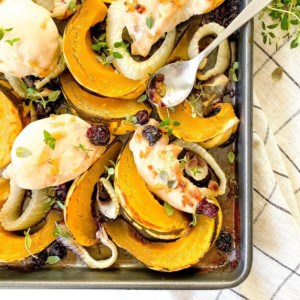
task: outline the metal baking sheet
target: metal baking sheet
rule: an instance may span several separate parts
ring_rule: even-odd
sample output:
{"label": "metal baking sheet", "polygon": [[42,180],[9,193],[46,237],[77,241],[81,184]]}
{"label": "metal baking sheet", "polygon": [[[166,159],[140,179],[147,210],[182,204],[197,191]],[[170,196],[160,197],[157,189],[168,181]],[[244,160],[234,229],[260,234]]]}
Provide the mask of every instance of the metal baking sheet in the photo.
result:
{"label": "metal baking sheet", "polygon": [[[236,286],[246,278],[250,271],[252,260],[252,88],[252,55],[253,33],[253,24],[249,23],[241,30],[239,40],[237,44],[238,59],[240,63],[239,74],[240,79],[237,85],[235,108],[241,121],[238,134],[238,141],[236,147],[236,176],[238,188],[238,197],[240,221],[239,223],[240,231],[239,237],[240,259],[238,266],[231,272],[220,272],[214,271],[207,273],[203,273],[196,271],[187,270],[174,273],[163,273],[150,270],[146,268],[131,257],[127,257],[126,253],[122,252],[119,263],[113,268],[101,271],[78,267],[47,269],[29,272],[6,269],[0,269],[0,287],[11,288],[71,288],[148,289],[215,289],[230,288]],[[245,6],[250,0],[242,0],[241,7]]]}

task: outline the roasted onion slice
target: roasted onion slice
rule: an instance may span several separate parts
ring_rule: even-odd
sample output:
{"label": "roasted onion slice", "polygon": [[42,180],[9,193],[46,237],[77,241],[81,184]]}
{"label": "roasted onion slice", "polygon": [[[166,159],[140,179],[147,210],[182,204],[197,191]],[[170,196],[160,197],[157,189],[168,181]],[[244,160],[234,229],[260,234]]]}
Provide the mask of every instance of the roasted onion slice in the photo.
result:
{"label": "roasted onion slice", "polygon": [[[115,245],[108,237],[104,228],[101,225],[96,234],[96,238],[98,239],[106,246],[111,250],[111,257],[103,260],[98,261],[92,258],[86,249],[76,242],[72,236],[65,237],[65,236],[57,236],[58,243],[59,242],[79,257],[89,268],[96,269],[102,269],[110,267],[116,260],[118,253],[117,249]],[[63,225],[60,227],[65,231],[68,229]]]}
{"label": "roasted onion slice", "polygon": [[[114,189],[109,179],[104,178],[100,178],[100,180],[98,184],[97,185],[97,190],[96,199],[98,208],[101,213],[106,217],[110,219],[116,219],[119,213],[119,207],[120,207],[118,198]],[[101,192],[100,187],[104,188],[109,196],[109,199],[105,199],[105,201],[104,202],[102,198],[101,200]]]}
{"label": "roasted onion slice", "polygon": [[172,51],[174,47],[176,35],[176,31],[175,29],[171,31],[167,34],[163,43],[159,49],[147,60],[142,62],[138,62],[134,60],[124,47],[115,47],[116,43],[122,42],[122,36],[125,25],[124,26],[123,16],[125,12],[125,6],[120,0],[111,4],[108,11],[106,33],[106,37],[107,43],[110,49],[121,54],[122,58],[113,60],[113,64],[116,69],[126,77],[135,80],[147,79],[149,75],[154,73],[165,64]]}
{"label": "roasted onion slice", "polygon": [[[224,40],[219,46],[217,55],[216,62],[213,68],[208,70],[204,66],[204,70],[199,70],[197,74],[197,78],[202,81],[206,80],[213,76],[224,73],[228,68],[230,64],[230,49],[229,44],[227,40]],[[198,29],[194,35],[189,45],[188,50],[188,55],[190,59],[193,58],[199,54],[199,41],[207,36],[216,35],[220,34],[225,28],[216,23],[208,23]]]}
{"label": "roasted onion slice", "polygon": [[182,140],[177,139],[174,143],[179,146],[187,150],[189,150],[195,153],[205,161],[210,167],[214,172],[215,174],[219,179],[219,183],[217,189],[215,189],[211,190],[211,192],[214,197],[222,195],[225,193],[227,181],[224,173],[220,167],[211,154],[207,152],[207,150],[198,145],[198,144],[186,142]]}
{"label": "roasted onion slice", "polygon": [[11,180],[10,183],[10,192],[9,196],[0,213],[0,220],[1,224],[5,230],[10,231],[24,230],[35,225],[41,221],[47,214],[50,208],[49,202],[50,203],[49,199],[54,196],[55,190],[52,188],[43,189],[39,190],[33,190],[32,193],[31,199],[27,207],[21,214],[25,190],[19,187]]}

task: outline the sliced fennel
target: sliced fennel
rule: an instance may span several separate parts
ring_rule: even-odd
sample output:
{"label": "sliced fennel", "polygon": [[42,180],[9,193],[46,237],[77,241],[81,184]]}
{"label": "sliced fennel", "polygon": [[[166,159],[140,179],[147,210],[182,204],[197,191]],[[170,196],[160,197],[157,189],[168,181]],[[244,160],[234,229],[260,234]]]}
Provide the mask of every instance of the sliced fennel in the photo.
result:
{"label": "sliced fennel", "polygon": [[50,204],[49,198],[53,197],[55,192],[53,188],[50,188],[38,190],[33,190],[32,193],[31,199],[27,207],[22,214],[22,211],[21,213],[25,191],[19,187],[11,180],[10,185],[10,193],[8,198],[0,212],[0,220],[1,224],[5,230],[10,231],[24,230],[37,224],[46,216],[50,208],[49,202]]}
{"label": "sliced fennel", "polygon": [[113,64],[116,69],[126,77],[131,79],[136,80],[148,79],[150,74],[154,73],[165,64],[173,49],[175,44],[176,33],[175,29],[171,31],[167,34],[163,43],[159,49],[147,60],[142,62],[138,62],[134,60],[126,50],[122,48],[114,48],[115,43],[122,41],[122,36],[125,25],[124,26],[123,16],[125,12],[125,7],[123,1],[116,1],[111,4],[108,11],[107,21],[106,36],[106,40],[109,48],[121,54],[123,58],[119,59],[114,59]]}
{"label": "sliced fennel", "polygon": [[218,191],[211,191],[214,197],[219,196],[224,194],[226,190],[226,186],[227,182],[225,175],[223,171],[218,164],[211,154],[208,151],[197,144],[193,143],[186,142],[182,140],[177,139],[174,143],[185,149],[192,151],[198,155],[211,167],[215,174],[219,179]]}
{"label": "sliced fennel", "polygon": [[[206,80],[213,76],[224,73],[228,68],[230,64],[230,49],[229,44],[227,40],[224,40],[220,45],[218,49],[217,57],[215,65],[212,69],[206,70],[208,71],[199,70],[197,74],[197,78],[202,81]],[[189,45],[188,50],[188,55],[190,59],[193,58],[199,54],[199,47],[198,45],[199,41],[205,37],[212,35],[217,35],[221,33],[225,28],[216,23],[208,23],[198,29],[194,35]]]}
{"label": "sliced fennel", "polygon": [[[61,235],[57,237],[58,242],[59,242],[79,257],[89,268],[98,269],[102,269],[110,267],[116,260],[118,255],[117,249],[115,245],[108,237],[104,229],[101,225],[96,234],[96,238],[111,250],[111,257],[103,260],[98,261],[92,258],[86,249],[76,242],[74,238],[71,236],[66,237]],[[63,224],[61,227],[63,230],[67,230]]]}

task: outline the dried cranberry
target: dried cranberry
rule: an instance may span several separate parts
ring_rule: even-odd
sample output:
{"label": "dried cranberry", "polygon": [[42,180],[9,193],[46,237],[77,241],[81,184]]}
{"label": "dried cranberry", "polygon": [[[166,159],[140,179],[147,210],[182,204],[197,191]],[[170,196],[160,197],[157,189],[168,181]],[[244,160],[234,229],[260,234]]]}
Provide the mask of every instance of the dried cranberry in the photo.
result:
{"label": "dried cranberry", "polygon": [[22,261],[22,263],[24,267],[25,270],[38,270],[44,267],[46,263],[48,256],[46,251],[44,249],[44,251],[29,257]]}
{"label": "dried cranberry", "polygon": [[99,200],[105,202],[110,200],[111,198],[109,194],[100,180],[99,182],[98,180],[97,184],[97,188],[98,194],[97,192],[98,198]]}
{"label": "dried cranberry", "polygon": [[206,197],[199,202],[196,208],[196,213],[199,214],[203,214],[211,218],[215,218],[217,216],[219,209],[219,207],[215,205],[215,204],[208,201]]}
{"label": "dried cranberry", "polygon": [[62,259],[67,255],[67,251],[66,247],[65,247],[59,243],[58,242],[54,242],[46,251],[47,251],[48,256],[57,256],[61,259]]}
{"label": "dried cranberry", "polygon": [[149,141],[149,145],[151,146],[155,145],[158,140],[162,137],[162,134],[159,128],[155,126],[150,125],[146,125],[143,130],[142,133],[143,136]]}
{"label": "dried cranberry", "polygon": [[135,7],[136,11],[140,14],[143,14],[145,12],[146,8],[146,7],[140,4],[136,4]]}
{"label": "dried cranberry", "polygon": [[110,139],[110,133],[107,127],[106,127],[102,125],[97,125],[99,126],[94,126],[90,127],[87,131],[87,136],[90,140],[91,143],[97,146],[101,146],[106,145],[109,143]]}
{"label": "dried cranberry", "polygon": [[47,104],[45,108],[41,103],[37,102],[34,102],[35,111],[36,111],[38,119],[42,119],[50,116],[50,114],[54,114],[55,112],[55,107],[51,105]]}
{"label": "dried cranberry", "polygon": [[57,186],[56,188],[56,192],[55,195],[58,200],[62,202],[65,202],[68,191],[70,187],[70,183],[68,182]]}
{"label": "dried cranberry", "polygon": [[148,123],[149,119],[148,111],[146,110],[142,110],[136,113],[137,123],[141,125],[146,125],[144,124]]}
{"label": "dried cranberry", "polygon": [[218,249],[227,253],[229,253],[231,251],[232,237],[228,232],[222,231],[221,232],[215,244]]}

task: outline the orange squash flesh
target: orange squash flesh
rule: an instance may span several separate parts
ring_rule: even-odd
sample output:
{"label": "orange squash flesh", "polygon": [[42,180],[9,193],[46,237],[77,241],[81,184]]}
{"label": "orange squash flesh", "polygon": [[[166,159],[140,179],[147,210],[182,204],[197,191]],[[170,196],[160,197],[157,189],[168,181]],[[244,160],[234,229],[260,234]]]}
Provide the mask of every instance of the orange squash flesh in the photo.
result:
{"label": "orange squash flesh", "polygon": [[128,143],[123,150],[118,160],[116,168],[115,187],[121,206],[129,218],[133,220],[135,227],[141,229],[153,237],[164,239],[172,239],[180,237],[188,227],[190,221],[186,218],[185,214],[175,209],[172,216],[168,216],[165,211],[163,206],[155,199],[153,195],[148,189],[144,181],[141,177],[136,167],[132,153],[129,148]]}
{"label": "orange squash flesh", "polygon": [[187,268],[197,263],[205,254],[209,250],[215,239],[215,232],[217,225],[217,219],[212,219],[203,215],[197,216],[197,227],[190,227],[188,231],[180,238],[173,242],[153,242],[145,240],[142,236],[125,221],[119,218],[113,222],[104,223],[104,227],[108,234],[117,245],[130,253],[149,268],[160,271],[173,272]]}
{"label": "orange squash flesh", "polygon": [[123,122],[126,118],[126,116],[130,116],[134,115],[141,110],[147,110],[150,115],[151,109],[143,103],[138,103],[136,98],[125,101],[117,98],[105,98],[89,93],[80,86],[74,79],[70,73],[66,72],[60,76],[60,81],[63,92],[72,110],[80,117],[94,124],[103,124],[107,126],[113,135],[125,134],[135,130],[135,125]]}
{"label": "orange squash flesh", "polygon": [[103,65],[96,59],[96,54],[91,48],[93,43],[90,33],[90,28],[105,19],[108,10],[102,0],[86,0],[79,11],[72,17],[66,27],[63,39],[63,52],[68,68],[76,80],[83,86],[89,90],[103,96],[127,99],[133,99],[138,97],[145,90],[146,86],[145,82],[131,80]]}
{"label": "orange squash flesh", "polygon": [[66,204],[65,202],[64,218],[68,229],[79,244],[83,246],[91,246],[97,243],[96,236],[97,227],[91,213],[91,206],[92,196],[96,182],[98,181],[100,177],[105,171],[105,166],[110,165],[109,160],[115,161],[117,158],[122,146],[121,141],[114,141],[94,164],[90,169],[74,181],[67,195]]}
{"label": "orange squash flesh", "polygon": [[22,125],[21,120],[19,116],[18,111],[11,101],[4,92],[0,90],[0,169],[4,167],[9,164],[10,160],[10,152],[13,145],[15,139],[22,129]]}
{"label": "orange squash flesh", "polygon": [[211,117],[207,118],[198,117],[194,118],[192,116],[192,109],[189,103],[185,101],[174,108],[174,111],[169,110],[169,111],[165,108],[157,108],[161,119],[167,118],[169,117],[174,120],[178,121],[181,124],[178,126],[173,126],[173,134],[177,137],[189,142],[202,142],[212,138],[218,135],[226,132],[226,131],[233,126],[228,126],[229,122],[234,125],[238,123],[239,121],[234,112],[233,106],[228,103],[221,103],[214,106],[215,107],[220,107],[221,109],[217,114]]}
{"label": "orange squash flesh", "polygon": [[[31,255],[25,248],[25,237],[18,235],[15,233],[4,230],[2,226],[0,226],[0,262],[11,262],[18,261],[22,260]],[[40,252],[49,246],[56,238],[54,234],[55,226],[55,222],[61,221],[63,217],[62,214],[56,211],[51,211],[46,219],[45,225],[38,231],[30,235],[32,243],[30,249],[29,249],[32,254],[35,254]]]}
{"label": "orange squash flesh", "polygon": [[3,200],[4,201],[8,198],[10,191],[10,184],[9,180],[5,179],[2,177],[0,177],[0,202],[1,204]]}

